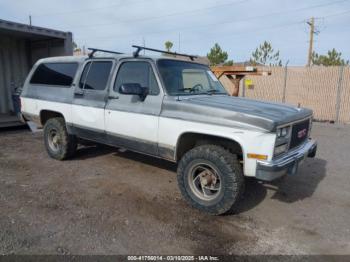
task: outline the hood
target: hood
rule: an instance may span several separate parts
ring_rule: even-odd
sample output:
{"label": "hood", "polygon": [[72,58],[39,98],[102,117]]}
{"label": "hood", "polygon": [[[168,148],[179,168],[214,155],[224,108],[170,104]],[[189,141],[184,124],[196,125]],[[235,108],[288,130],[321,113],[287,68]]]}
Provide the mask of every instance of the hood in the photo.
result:
{"label": "hood", "polygon": [[165,99],[163,109],[162,115],[166,115],[174,117],[178,116],[179,118],[193,121],[208,122],[215,124],[219,124],[227,126],[242,127],[248,128],[249,127],[267,130],[268,131],[274,131],[278,126],[303,119],[312,115],[312,111],[305,108],[299,108],[284,104],[260,101],[244,98],[233,97],[224,95],[209,95],[207,96],[197,96],[181,97],[177,100]]}

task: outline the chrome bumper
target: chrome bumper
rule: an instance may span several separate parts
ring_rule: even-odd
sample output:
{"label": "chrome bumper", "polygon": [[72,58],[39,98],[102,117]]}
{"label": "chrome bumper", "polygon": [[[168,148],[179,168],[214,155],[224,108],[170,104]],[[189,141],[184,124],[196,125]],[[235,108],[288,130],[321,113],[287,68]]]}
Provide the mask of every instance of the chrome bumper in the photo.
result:
{"label": "chrome bumper", "polygon": [[270,161],[258,160],[257,163],[256,178],[267,181],[271,181],[287,174],[293,174],[297,173],[299,164],[307,157],[315,157],[317,149],[317,145],[316,141],[310,139],[306,142],[297,148],[288,152],[288,153],[278,158],[274,159]]}

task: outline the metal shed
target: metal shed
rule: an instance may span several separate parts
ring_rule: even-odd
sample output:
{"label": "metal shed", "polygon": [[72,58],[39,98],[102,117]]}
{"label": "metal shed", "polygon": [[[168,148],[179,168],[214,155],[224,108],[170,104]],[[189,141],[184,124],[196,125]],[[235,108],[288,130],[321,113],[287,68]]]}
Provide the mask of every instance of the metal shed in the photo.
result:
{"label": "metal shed", "polygon": [[18,98],[21,88],[30,69],[38,59],[46,57],[70,55],[73,55],[72,33],[12,22],[0,19],[0,127],[6,126],[10,126],[18,124],[18,119],[17,114],[19,111]]}

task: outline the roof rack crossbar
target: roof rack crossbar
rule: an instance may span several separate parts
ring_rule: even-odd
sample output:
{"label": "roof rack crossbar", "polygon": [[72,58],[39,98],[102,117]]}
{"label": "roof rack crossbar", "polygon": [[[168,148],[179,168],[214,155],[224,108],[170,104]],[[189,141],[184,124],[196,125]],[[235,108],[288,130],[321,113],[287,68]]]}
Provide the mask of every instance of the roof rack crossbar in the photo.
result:
{"label": "roof rack crossbar", "polygon": [[89,48],[87,49],[93,51],[89,54],[89,58],[92,58],[95,53],[98,52],[110,53],[115,54],[122,54],[124,53],[113,51],[100,49],[94,48]]}
{"label": "roof rack crossbar", "polygon": [[193,62],[194,58],[197,58],[197,56],[193,55],[184,54],[180,53],[172,52],[156,49],[141,46],[133,45],[131,46],[137,49],[133,52],[134,57],[138,57],[140,52],[140,51],[145,50],[156,52],[167,54],[176,55],[185,57],[189,57]]}

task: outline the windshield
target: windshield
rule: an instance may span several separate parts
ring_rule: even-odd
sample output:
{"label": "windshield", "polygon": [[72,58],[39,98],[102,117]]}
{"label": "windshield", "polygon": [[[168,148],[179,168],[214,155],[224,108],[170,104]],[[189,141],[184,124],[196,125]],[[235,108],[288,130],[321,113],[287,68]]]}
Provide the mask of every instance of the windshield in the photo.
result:
{"label": "windshield", "polygon": [[219,81],[207,66],[183,61],[170,60],[166,59],[160,59],[158,62],[158,67],[166,89],[169,95],[185,95],[208,94],[227,94],[227,92]]}

